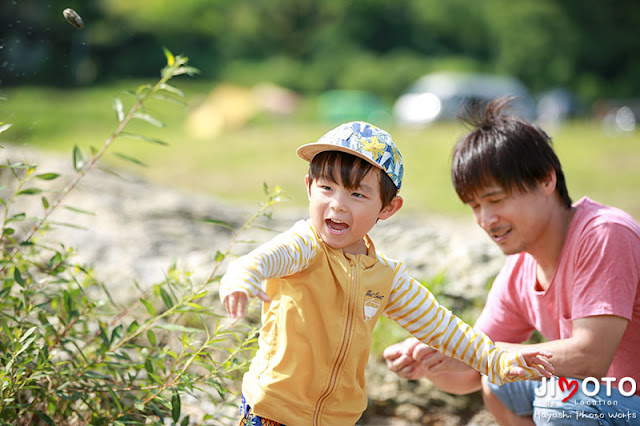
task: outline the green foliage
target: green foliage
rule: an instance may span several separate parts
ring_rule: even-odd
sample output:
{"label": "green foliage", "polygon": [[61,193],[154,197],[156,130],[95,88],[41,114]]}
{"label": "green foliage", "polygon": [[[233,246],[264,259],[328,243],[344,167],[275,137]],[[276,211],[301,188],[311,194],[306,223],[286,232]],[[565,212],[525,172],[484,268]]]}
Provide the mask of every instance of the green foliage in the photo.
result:
{"label": "green foliage", "polygon": [[[76,147],[71,155],[76,173],[54,198],[43,184],[62,178],[55,172],[40,172],[37,165],[11,162],[0,165],[0,175],[3,185],[0,191],[0,327],[0,424],[187,424],[190,420],[182,411],[182,397],[202,391],[213,396],[218,405],[234,398],[230,391],[230,381],[239,377],[253,351],[256,331],[247,326],[223,325],[220,313],[206,299],[220,279],[217,270],[240,234],[283,198],[278,189],[267,191],[268,199],[234,236],[225,252],[215,253],[215,264],[209,278],[201,282],[193,281],[192,273],[169,266],[164,279],[144,291],[134,282],[140,293],[126,307],[115,301],[108,290],[110,283],[94,275],[91,268],[74,262],[75,249],[41,241],[40,236],[56,225],[47,219],[57,208],[66,207],[79,213],[92,214],[63,204],[66,196],[123,133],[130,121],[137,119],[156,125],[156,119],[145,110],[147,100],[166,96],[182,97],[182,93],[167,82],[175,76],[195,72],[184,58],[165,51],[167,63],[157,84],[140,86],[132,95],[136,99],[127,113],[121,101],[114,102],[118,127],[101,148],[86,154]],[[41,213],[35,218],[23,211],[24,204],[17,201],[30,196],[41,202]],[[8,130],[8,126],[0,123],[0,132]],[[214,225],[230,226],[221,221]]]}
{"label": "green foliage", "polygon": [[[628,97],[639,92],[640,41],[636,27],[640,11],[639,2],[632,0],[613,2],[605,6],[594,0],[526,0],[515,2],[504,0],[473,2],[462,0],[357,0],[348,2],[333,0],[193,0],[179,2],[164,0],[137,2],[122,0],[83,2],[76,0],[50,0],[44,8],[34,0],[0,2],[0,41],[4,44],[8,62],[3,74],[4,83],[82,84],[128,77],[145,77],[156,71],[158,63],[152,47],[160,43],[172,47],[179,46],[202,66],[206,77],[214,79],[233,74],[241,64],[248,65],[241,74],[263,80],[277,73],[279,81],[293,83],[288,86],[310,94],[322,89],[341,89],[345,53],[356,63],[367,63],[376,58],[384,63],[395,62],[398,50],[410,55],[417,61],[446,62],[453,58],[467,58],[489,72],[507,73],[519,77],[535,92],[560,86],[568,87],[588,102],[601,97]],[[387,68],[376,93],[384,98],[398,95],[396,87],[409,85],[402,62]],[[79,30],[65,22],[61,12],[65,7],[74,7],[85,21],[85,29]],[[352,68],[344,78],[358,83]],[[365,81],[374,76],[367,71]]]}

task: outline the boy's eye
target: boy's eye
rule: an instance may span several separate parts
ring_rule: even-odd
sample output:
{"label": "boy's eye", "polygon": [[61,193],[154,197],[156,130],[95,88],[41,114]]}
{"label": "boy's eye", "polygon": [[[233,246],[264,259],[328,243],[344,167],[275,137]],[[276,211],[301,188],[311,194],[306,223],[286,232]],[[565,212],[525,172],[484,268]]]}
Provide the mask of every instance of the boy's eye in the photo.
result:
{"label": "boy's eye", "polygon": [[357,198],[364,198],[365,196],[366,195],[359,193],[355,192],[351,194],[353,195],[352,196],[356,197]]}

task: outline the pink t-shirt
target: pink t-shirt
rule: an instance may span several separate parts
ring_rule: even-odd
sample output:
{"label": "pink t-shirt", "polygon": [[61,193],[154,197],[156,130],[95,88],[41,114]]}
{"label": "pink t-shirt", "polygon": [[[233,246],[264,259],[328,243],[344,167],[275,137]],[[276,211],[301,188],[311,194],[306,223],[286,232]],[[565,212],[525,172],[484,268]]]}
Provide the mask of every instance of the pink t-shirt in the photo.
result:
{"label": "pink t-shirt", "polygon": [[625,318],[629,321],[607,376],[617,378],[632,377],[639,386],[636,393],[640,394],[640,225],[629,215],[621,210],[599,204],[585,197],[573,205],[577,210],[572,220],[555,275],[546,291],[536,290],[536,260],[526,252],[508,257],[504,266],[496,278],[489,293],[486,305],[476,323],[476,328],[486,333],[492,340],[516,343],[526,341],[535,328],[548,340],[564,339],[572,336],[572,320],[597,315],[613,315]]}

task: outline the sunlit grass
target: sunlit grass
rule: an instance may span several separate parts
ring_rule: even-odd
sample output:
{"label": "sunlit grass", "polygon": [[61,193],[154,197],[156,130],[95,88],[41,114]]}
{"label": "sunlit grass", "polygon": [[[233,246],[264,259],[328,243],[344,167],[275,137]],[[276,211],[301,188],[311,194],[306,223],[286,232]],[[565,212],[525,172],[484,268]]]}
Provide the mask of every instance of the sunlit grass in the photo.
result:
{"label": "sunlit grass", "polygon": [[[213,83],[183,80],[173,83],[186,93],[186,106],[156,102],[149,104],[148,112],[167,124],[165,128],[156,128],[144,122],[137,123],[131,130],[169,142],[169,146],[157,146],[135,139],[118,140],[113,150],[137,158],[149,166],[143,168],[110,156],[107,160],[111,165],[125,168],[162,185],[211,195],[238,204],[254,203],[262,199],[262,186],[265,182],[271,186],[280,185],[292,198],[292,205],[301,207],[307,205],[303,180],[307,165],[295,155],[296,146],[315,140],[337,123],[325,123],[311,119],[314,108],[313,100],[302,101],[302,112],[288,118],[271,119],[265,116],[258,116],[242,127],[228,130],[208,139],[196,139],[187,132],[185,122],[192,109],[214,87]],[[54,89],[35,87],[4,88],[3,93],[7,100],[0,103],[0,121],[14,123],[13,127],[3,134],[3,143],[21,144],[69,154],[76,144],[88,153],[91,146],[100,146],[117,125],[112,107],[113,97],[120,97],[127,107],[135,100],[123,90],[134,90],[140,82],[125,81],[103,86],[72,89]],[[595,200],[619,206],[640,219],[640,131],[614,138],[606,136],[597,122],[569,122],[552,133],[557,151],[563,164],[571,195],[575,200],[586,194]],[[451,148],[464,129],[455,123],[444,123],[421,129],[411,129],[382,124],[393,136],[403,155],[405,164],[405,178],[401,194],[406,200],[401,213],[434,213],[468,216],[468,210],[457,198],[451,186],[449,170]]]}

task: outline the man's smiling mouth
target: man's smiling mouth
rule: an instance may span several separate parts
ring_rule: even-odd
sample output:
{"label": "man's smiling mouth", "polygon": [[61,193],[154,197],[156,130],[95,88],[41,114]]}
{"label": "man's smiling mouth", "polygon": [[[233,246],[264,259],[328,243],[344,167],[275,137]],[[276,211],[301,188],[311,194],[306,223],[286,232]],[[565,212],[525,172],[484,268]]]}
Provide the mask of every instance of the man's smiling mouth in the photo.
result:
{"label": "man's smiling mouth", "polygon": [[502,227],[502,228],[490,231],[490,234],[493,239],[498,242],[504,240],[511,231],[513,229],[510,227]]}

